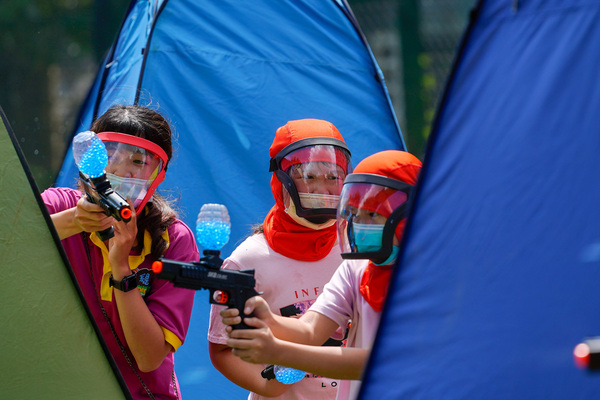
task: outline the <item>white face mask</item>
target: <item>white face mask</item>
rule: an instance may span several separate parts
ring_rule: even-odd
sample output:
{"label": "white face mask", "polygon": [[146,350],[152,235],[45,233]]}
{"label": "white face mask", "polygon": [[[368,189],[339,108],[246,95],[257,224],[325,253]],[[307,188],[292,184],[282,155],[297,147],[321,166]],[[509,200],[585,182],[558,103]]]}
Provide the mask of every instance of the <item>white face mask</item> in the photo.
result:
{"label": "white face mask", "polygon": [[324,229],[330,227],[336,223],[336,219],[332,219],[322,224],[316,224],[311,222],[304,218],[300,217],[296,214],[296,210],[294,202],[289,199],[289,204],[285,210],[288,215],[298,224],[315,230],[319,230]]}
{"label": "white face mask", "polygon": [[127,200],[133,202],[133,207],[136,208],[140,205],[146,194],[149,186],[151,185],[152,181],[134,178],[125,178],[110,173],[106,173],[107,178],[112,186],[113,190]]}
{"label": "white face mask", "polygon": [[329,208],[336,209],[338,205],[339,201],[339,195],[332,195],[312,193],[299,193],[300,204],[306,209]]}

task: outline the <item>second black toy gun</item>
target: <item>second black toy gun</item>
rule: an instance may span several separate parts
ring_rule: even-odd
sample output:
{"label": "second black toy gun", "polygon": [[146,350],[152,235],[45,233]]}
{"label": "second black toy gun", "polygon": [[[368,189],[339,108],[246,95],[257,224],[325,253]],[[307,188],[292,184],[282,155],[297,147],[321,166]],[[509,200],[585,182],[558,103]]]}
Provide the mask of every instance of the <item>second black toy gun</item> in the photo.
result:
{"label": "second black toy gun", "polygon": [[[260,294],[255,289],[255,283],[254,270],[226,270],[220,269],[222,261],[219,257],[220,251],[205,250],[203,258],[198,262],[189,263],[161,258],[153,263],[153,270],[157,278],[170,281],[177,287],[186,288],[195,290],[206,289],[210,292],[209,303],[219,305],[224,305],[230,308],[237,308],[242,319],[247,316],[242,313],[247,299]],[[235,329],[246,329],[251,328],[242,322],[232,327]]]}
{"label": "second black toy gun", "polygon": [[[107,216],[111,216],[117,220],[122,220],[128,223],[132,216],[132,212],[128,203],[123,197],[113,190],[105,174],[98,178],[89,178],[86,174],[79,172],[80,179],[86,192],[88,201],[96,204],[103,208]],[[101,240],[107,240],[114,236],[114,229],[111,227],[103,231],[97,232]]]}

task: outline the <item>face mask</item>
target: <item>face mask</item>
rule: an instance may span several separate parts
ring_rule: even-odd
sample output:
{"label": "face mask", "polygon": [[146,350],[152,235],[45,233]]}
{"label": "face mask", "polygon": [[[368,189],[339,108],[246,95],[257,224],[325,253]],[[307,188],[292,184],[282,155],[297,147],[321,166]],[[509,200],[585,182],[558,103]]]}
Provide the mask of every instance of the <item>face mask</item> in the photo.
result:
{"label": "face mask", "polygon": [[384,225],[363,224],[353,223],[352,225],[354,237],[354,242],[357,248],[357,252],[367,252],[378,251],[382,246],[382,241]]}
{"label": "face mask", "polygon": [[394,263],[399,253],[399,246],[393,246],[392,251],[389,257],[382,263],[373,263],[376,265],[380,266],[384,265],[388,265]]}
{"label": "face mask", "polygon": [[332,219],[322,224],[316,224],[311,222],[304,218],[300,217],[296,214],[296,210],[294,202],[290,199],[289,203],[290,203],[288,207],[286,207],[285,212],[298,224],[315,230],[319,230],[327,228],[332,226],[336,223],[336,219]]}
{"label": "face mask", "polygon": [[339,201],[339,195],[333,195],[310,193],[299,193],[300,203],[304,209],[327,208],[337,208]]}
{"label": "face mask", "polygon": [[120,194],[124,198],[129,201],[133,201],[133,207],[137,208],[146,195],[148,186],[149,188],[151,181],[133,178],[126,178],[115,175],[114,174],[106,173],[107,178],[112,186],[113,190]]}

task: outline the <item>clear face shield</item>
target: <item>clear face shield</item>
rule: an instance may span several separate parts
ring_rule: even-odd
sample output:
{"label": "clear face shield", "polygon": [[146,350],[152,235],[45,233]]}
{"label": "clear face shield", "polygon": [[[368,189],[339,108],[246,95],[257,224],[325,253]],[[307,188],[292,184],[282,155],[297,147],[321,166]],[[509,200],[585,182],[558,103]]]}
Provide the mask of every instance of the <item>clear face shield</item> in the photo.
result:
{"label": "clear face shield", "polygon": [[106,148],[108,157],[108,163],[106,167],[106,175],[113,189],[129,202],[136,209],[136,213],[140,212],[149,200],[157,187],[164,179],[166,165],[168,161],[166,153],[160,146],[146,139],[126,134],[111,132],[102,132],[97,135],[103,142]]}
{"label": "clear face shield", "polygon": [[356,173],[347,177],[341,193],[337,216],[338,228],[338,235],[342,252],[342,259],[369,259],[375,263],[383,263],[391,256],[394,244],[394,238],[399,239],[400,237],[396,232],[399,222],[406,217],[408,200],[412,191],[413,186],[397,180],[373,174],[362,174]]}
{"label": "clear face shield", "polygon": [[351,172],[350,154],[344,142],[333,138],[316,137],[299,140],[287,146],[275,157],[271,161],[270,171],[274,172],[284,189],[284,203],[288,194],[295,208],[296,215],[316,223],[321,223],[335,218],[339,197],[346,175]]}

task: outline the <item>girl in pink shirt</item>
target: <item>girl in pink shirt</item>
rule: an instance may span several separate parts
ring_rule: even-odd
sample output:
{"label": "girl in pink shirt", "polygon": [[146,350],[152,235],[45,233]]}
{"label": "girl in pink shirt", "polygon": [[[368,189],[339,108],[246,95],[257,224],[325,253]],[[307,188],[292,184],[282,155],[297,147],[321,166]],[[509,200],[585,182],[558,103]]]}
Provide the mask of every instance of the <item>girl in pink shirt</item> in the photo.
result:
{"label": "girl in pink shirt", "polygon": [[[138,106],[113,106],[93,123],[91,129],[104,144],[108,157],[108,163],[105,168],[106,177],[115,191],[128,200],[133,215],[129,222],[119,221],[105,214],[101,207],[89,201],[81,190],[65,188],[52,188],[41,193],[70,262],[73,271],[91,313],[133,398],[176,399],[181,398],[174,370],[174,353],[185,339],[190,320],[194,295],[193,291],[174,287],[172,283],[153,278],[151,264],[161,256],[187,262],[198,261],[199,256],[192,231],[176,215],[168,202],[154,191],[162,180],[172,151],[170,127],[164,118],[153,110]],[[113,238],[103,240],[97,233],[113,227]]]}

